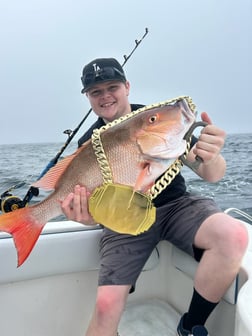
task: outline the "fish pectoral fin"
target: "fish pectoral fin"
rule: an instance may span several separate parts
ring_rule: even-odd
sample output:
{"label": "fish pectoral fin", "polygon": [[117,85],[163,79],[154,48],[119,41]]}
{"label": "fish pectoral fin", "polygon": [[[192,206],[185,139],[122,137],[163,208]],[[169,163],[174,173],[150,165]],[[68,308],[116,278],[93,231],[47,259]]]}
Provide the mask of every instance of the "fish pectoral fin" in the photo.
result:
{"label": "fish pectoral fin", "polygon": [[150,173],[150,164],[147,162],[146,161],[143,165],[143,169],[140,172],[138,176],[134,187],[134,191],[140,191],[144,192],[144,191],[148,190],[149,187],[152,186],[153,183],[148,183],[150,184],[146,185],[146,179],[149,179]]}

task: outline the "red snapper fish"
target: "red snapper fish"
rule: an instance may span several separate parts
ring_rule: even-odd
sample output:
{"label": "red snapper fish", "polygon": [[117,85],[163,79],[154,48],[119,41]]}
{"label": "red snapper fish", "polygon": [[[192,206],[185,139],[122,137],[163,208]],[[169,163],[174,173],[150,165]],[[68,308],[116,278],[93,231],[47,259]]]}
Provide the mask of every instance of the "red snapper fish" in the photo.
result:
{"label": "red snapper fish", "polygon": [[[145,193],[160,175],[164,173],[172,162],[186,151],[186,143],[184,136],[195,121],[194,109],[189,107],[187,97],[183,97],[157,105],[150,105],[113,122],[100,133],[101,142],[111,170],[114,183],[130,186],[136,191]],[[67,156],[53,167],[39,180],[32,185],[47,190],[52,190],[48,197],[36,204],[0,215],[0,231],[5,231],[12,235],[16,247],[19,267],[26,260],[38,239],[43,228],[48,221],[62,213],[60,202],[73,190],[76,184],[85,186],[90,193],[103,184],[103,176],[91,140],[88,140],[71,155]]]}

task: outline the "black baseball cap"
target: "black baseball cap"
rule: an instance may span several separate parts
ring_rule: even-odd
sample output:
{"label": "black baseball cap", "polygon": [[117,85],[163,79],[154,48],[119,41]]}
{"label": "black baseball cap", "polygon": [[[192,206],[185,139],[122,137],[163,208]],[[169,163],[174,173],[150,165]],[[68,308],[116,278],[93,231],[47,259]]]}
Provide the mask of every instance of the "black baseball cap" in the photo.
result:
{"label": "black baseball cap", "polygon": [[82,82],[83,88],[80,93],[84,93],[90,89],[93,85],[109,81],[119,81],[126,82],[126,77],[122,67],[116,59],[112,58],[99,58],[92,61],[86,65],[83,69],[81,80]]}

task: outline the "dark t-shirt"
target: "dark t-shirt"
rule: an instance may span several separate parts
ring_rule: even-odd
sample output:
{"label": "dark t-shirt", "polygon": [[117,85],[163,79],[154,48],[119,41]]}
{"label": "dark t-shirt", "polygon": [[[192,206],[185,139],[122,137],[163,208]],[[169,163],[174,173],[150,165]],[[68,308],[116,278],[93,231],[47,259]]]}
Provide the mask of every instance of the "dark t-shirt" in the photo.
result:
{"label": "dark t-shirt", "polygon": [[[186,187],[184,177],[179,173],[170,184],[170,185],[165,188],[154,200],[154,203],[156,207],[160,206],[183,195],[186,191]],[[79,140],[78,143],[79,148],[85,141],[86,141],[90,139],[92,135],[94,129],[99,128],[105,125],[105,124],[102,118],[98,118],[97,120]],[[131,110],[134,111],[144,106],[145,105],[135,104],[131,104]],[[191,146],[192,146],[196,143],[197,139],[193,136]]]}

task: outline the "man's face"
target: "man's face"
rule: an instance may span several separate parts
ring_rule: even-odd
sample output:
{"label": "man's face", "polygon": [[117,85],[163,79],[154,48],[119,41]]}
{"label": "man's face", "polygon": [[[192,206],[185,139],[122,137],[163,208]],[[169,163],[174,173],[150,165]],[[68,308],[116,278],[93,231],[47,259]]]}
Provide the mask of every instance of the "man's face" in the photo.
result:
{"label": "man's face", "polygon": [[103,118],[105,122],[110,122],[132,111],[128,100],[129,90],[130,87],[129,82],[113,81],[103,83],[94,85],[93,87],[88,90],[86,94],[90,102],[91,106],[93,110],[99,117]]}

